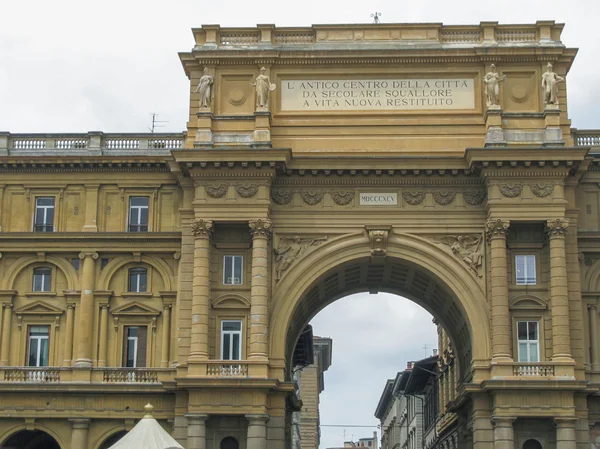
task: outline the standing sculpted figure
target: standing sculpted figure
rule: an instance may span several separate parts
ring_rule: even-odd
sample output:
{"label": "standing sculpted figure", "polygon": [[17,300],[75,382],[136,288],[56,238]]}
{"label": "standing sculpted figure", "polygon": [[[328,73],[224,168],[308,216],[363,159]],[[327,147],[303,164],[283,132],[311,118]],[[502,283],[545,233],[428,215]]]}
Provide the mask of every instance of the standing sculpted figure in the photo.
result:
{"label": "standing sculpted figure", "polygon": [[548,63],[546,72],[542,74],[542,83],[541,85],[544,90],[544,103],[547,105],[558,105],[558,90],[557,83],[564,81],[564,78],[559,76],[554,72],[552,70],[553,67],[551,63]]}
{"label": "standing sculpted figure", "polygon": [[255,82],[250,84],[256,87],[256,106],[262,108],[267,108],[269,100],[269,92],[275,90],[276,86],[271,83],[269,76],[265,75],[266,70],[263,66],[260,70],[260,74],[256,77]]}
{"label": "standing sculpted figure", "polygon": [[209,69],[206,67],[203,75],[200,79],[199,83],[195,92],[200,92],[200,108],[209,108],[214,95],[213,89],[214,85],[214,77],[209,74]]}
{"label": "standing sculpted figure", "polygon": [[486,100],[488,108],[492,108],[500,106],[499,93],[500,92],[499,85],[502,82],[506,80],[506,75],[501,76],[497,73],[495,64],[491,64],[490,68],[490,72],[485,75],[483,81],[486,85]]}

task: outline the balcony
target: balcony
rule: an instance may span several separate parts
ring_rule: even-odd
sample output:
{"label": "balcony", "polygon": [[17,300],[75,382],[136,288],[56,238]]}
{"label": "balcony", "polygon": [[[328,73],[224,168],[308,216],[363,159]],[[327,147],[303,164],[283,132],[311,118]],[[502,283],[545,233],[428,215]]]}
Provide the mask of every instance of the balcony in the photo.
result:
{"label": "balcony", "polygon": [[[77,382],[81,380],[77,374],[88,371],[69,367],[1,367],[0,373],[4,372],[0,377],[0,383],[23,384],[51,384]],[[164,381],[173,379],[174,371],[166,368],[93,368],[91,371],[91,384],[143,384],[147,385],[152,384],[160,386]]]}
{"label": "balcony", "polygon": [[225,363],[222,361],[211,361],[207,366],[207,377],[236,377],[238,378],[243,377],[248,377],[248,363]]}
{"label": "balcony", "polygon": [[572,135],[576,146],[588,146],[592,147],[592,152],[600,151],[600,130],[582,130],[572,129]]}
{"label": "balcony", "polygon": [[555,376],[555,365],[536,363],[517,363],[513,365],[513,375],[517,377],[536,377],[547,378]]}

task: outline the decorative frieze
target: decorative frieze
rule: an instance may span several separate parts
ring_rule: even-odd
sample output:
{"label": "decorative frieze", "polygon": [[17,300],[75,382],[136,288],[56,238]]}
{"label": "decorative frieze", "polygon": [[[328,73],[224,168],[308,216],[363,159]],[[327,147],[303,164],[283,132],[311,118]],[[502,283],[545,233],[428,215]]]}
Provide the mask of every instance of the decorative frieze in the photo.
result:
{"label": "decorative frieze", "polygon": [[301,196],[304,202],[309,205],[315,205],[321,202],[323,198],[324,194],[323,191],[317,190],[303,190],[301,191],[300,192]]}
{"label": "decorative frieze", "polygon": [[425,199],[426,197],[426,192],[422,191],[404,191],[402,195],[404,200],[409,204],[412,205],[418,205],[422,203]]}
{"label": "decorative frieze", "polygon": [[326,236],[320,238],[296,236],[292,237],[281,238],[278,246],[274,251],[276,255],[276,280],[280,280],[282,276],[296,261],[315,247],[327,241],[328,237]]}
{"label": "decorative frieze", "polygon": [[433,192],[433,197],[435,202],[441,205],[447,205],[451,204],[454,200],[457,192],[445,190],[436,190],[434,191]]}
{"label": "decorative frieze", "polygon": [[193,235],[197,238],[210,238],[213,231],[213,220],[208,220],[200,219],[191,221],[190,225],[192,230]]}
{"label": "decorative frieze", "polygon": [[453,254],[461,259],[469,268],[472,273],[478,277],[482,277],[481,269],[483,261],[482,234],[471,234],[473,235],[457,236],[445,236],[435,239],[436,243],[440,243],[449,246]]}
{"label": "decorative frieze", "polygon": [[510,198],[514,198],[520,195],[524,186],[521,184],[504,184],[499,186],[499,189],[501,193],[504,197]]}
{"label": "decorative frieze", "polygon": [[205,188],[207,195],[213,198],[221,198],[225,196],[227,192],[228,188],[228,185],[224,183],[220,183],[222,184],[217,184],[207,185]]}
{"label": "decorative frieze", "polygon": [[549,237],[563,237],[566,235],[569,224],[569,220],[565,218],[557,218],[555,219],[547,220],[546,225],[546,230]]}
{"label": "decorative frieze", "polygon": [[256,184],[246,183],[243,183],[236,185],[236,191],[240,197],[245,198],[250,198],[255,196],[258,192],[258,190],[259,186]]}
{"label": "decorative frieze", "polygon": [[470,205],[478,205],[482,204],[485,200],[487,195],[485,190],[468,190],[463,193],[463,197],[465,202]]}
{"label": "decorative frieze", "polygon": [[531,183],[530,188],[532,192],[536,197],[543,198],[548,196],[552,194],[554,189],[554,184],[550,183],[548,184],[532,184]]}
{"label": "decorative frieze", "polygon": [[292,201],[293,197],[293,193],[292,191],[280,190],[272,190],[271,193],[271,197],[274,202],[279,205],[286,205],[290,203]]}
{"label": "decorative frieze", "polygon": [[346,205],[352,202],[355,196],[355,192],[353,191],[343,191],[335,190],[331,192],[331,196],[334,202],[339,205]]}

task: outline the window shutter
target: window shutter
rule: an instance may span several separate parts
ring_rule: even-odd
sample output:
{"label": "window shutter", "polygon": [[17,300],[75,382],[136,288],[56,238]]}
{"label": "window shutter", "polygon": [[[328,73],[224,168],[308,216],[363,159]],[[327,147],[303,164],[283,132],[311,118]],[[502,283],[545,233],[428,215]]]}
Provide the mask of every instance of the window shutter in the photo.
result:
{"label": "window shutter", "polygon": [[147,326],[140,326],[138,332],[138,342],[137,363],[137,367],[143,368],[146,367],[147,338]]}

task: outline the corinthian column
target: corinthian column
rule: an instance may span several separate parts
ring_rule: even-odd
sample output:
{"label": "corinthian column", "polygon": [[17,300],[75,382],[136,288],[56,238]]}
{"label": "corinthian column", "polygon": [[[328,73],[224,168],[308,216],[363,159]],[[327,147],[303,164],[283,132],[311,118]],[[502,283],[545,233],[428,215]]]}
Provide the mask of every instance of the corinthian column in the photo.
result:
{"label": "corinthian column", "polygon": [[210,220],[201,220],[192,221],[191,226],[195,239],[192,302],[191,346],[189,360],[191,362],[208,359],[208,327],[210,300],[210,241],[213,229],[213,222]]}
{"label": "corinthian column", "polygon": [[550,285],[553,351],[552,361],[572,361],[570,339],[569,301],[568,294],[566,261],[565,240],[565,236],[569,223],[568,219],[557,218],[547,221],[546,228],[548,233],[550,250]]}
{"label": "corinthian column", "polygon": [[508,292],[506,239],[510,222],[505,220],[497,219],[491,219],[487,221],[485,226],[487,238],[490,245],[491,299],[492,327],[492,360],[512,362],[512,352],[510,334],[509,299]]}
{"label": "corinthian column", "polygon": [[250,353],[248,359],[268,359],[268,342],[267,338],[268,324],[268,291],[269,285],[268,280],[268,244],[271,233],[271,221],[258,219],[249,222],[253,240],[252,253],[251,301],[250,340]]}
{"label": "corinthian column", "polygon": [[81,293],[79,317],[78,327],[79,331],[79,338],[77,354],[77,358],[75,364],[76,367],[92,367],[92,346],[94,328],[93,324],[94,312],[94,301],[95,275],[95,260],[99,257],[96,252],[79,253],[79,258],[83,260],[82,266]]}

